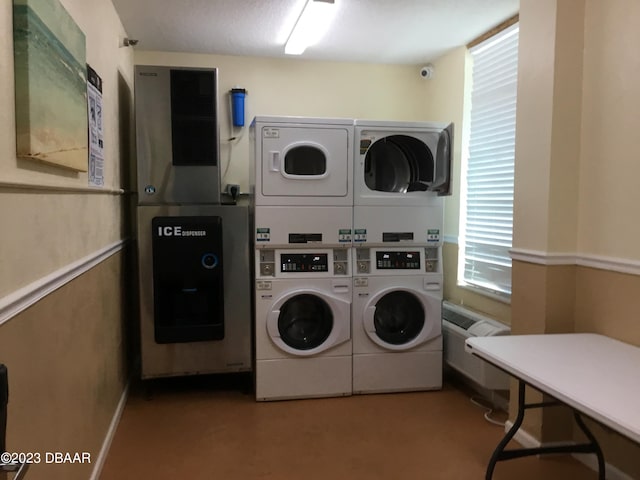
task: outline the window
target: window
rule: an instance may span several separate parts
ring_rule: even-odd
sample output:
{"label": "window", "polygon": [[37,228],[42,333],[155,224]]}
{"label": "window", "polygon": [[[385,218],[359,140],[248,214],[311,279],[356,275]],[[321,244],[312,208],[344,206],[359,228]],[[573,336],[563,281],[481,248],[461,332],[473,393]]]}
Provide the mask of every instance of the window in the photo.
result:
{"label": "window", "polygon": [[516,115],[518,42],[519,24],[515,23],[497,34],[472,47],[470,53],[473,61],[471,103],[471,114],[468,156],[462,167],[462,189],[460,230],[459,267],[458,278],[460,283],[502,296],[511,295],[511,262],[509,251],[512,245],[514,166]]}

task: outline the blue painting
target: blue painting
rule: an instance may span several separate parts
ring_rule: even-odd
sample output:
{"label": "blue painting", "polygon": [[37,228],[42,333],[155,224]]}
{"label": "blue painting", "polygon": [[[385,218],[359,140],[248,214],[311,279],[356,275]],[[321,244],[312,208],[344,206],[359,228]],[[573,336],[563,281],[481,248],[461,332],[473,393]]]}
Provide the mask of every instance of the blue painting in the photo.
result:
{"label": "blue painting", "polygon": [[29,158],[79,171],[86,171],[88,164],[88,137],[86,63],[86,46],[84,34],[58,0],[13,0],[15,86],[16,104],[16,131],[17,157]]}

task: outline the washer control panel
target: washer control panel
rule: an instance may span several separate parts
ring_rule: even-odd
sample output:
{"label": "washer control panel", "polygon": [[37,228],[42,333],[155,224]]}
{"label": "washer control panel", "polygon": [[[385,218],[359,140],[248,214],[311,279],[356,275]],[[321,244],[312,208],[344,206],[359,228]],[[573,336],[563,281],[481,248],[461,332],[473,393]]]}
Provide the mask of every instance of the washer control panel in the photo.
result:
{"label": "washer control panel", "polygon": [[420,270],[420,251],[376,251],[376,268],[379,269],[410,270]]}
{"label": "washer control panel", "polygon": [[441,274],[441,247],[420,247],[376,248],[370,248],[360,247],[355,249],[354,275],[412,275],[424,273],[431,274]]}
{"label": "washer control panel", "polygon": [[282,253],[280,256],[280,262],[281,272],[328,272],[328,254],[304,253]]}
{"label": "washer control panel", "polygon": [[256,249],[256,277],[261,278],[267,277],[278,278],[307,277],[334,277],[350,276],[350,265],[351,261],[350,248],[336,248],[334,249],[282,249]]}

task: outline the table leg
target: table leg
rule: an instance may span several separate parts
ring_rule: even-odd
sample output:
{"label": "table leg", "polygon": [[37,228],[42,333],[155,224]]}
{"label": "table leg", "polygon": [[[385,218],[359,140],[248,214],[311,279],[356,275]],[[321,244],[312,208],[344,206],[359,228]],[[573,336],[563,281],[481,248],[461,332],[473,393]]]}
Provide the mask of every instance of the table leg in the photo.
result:
{"label": "table leg", "polygon": [[520,427],[523,421],[525,412],[525,383],[518,379],[518,411],[517,416],[512,426],[506,434],[504,438],[500,441],[493,453],[490,460],[486,471],[485,480],[491,480],[497,462],[500,460],[506,446],[511,440]]}
{"label": "table leg", "polygon": [[586,443],[576,444],[568,443],[563,445],[545,446],[530,448],[521,448],[505,450],[507,445],[521,426],[524,418],[525,411],[530,408],[537,408],[561,405],[559,402],[545,402],[530,404],[525,404],[525,382],[518,378],[518,409],[517,416],[512,426],[499,443],[493,453],[491,457],[486,471],[485,480],[491,480],[497,462],[526,456],[537,455],[552,453],[592,453],[597,456],[598,464],[598,480],[605,480],[605,465],[603,453],[594,435],[590,432],[577,411],[573,410],[574,417],[578,426],[587,437],[589,441]]}
{"label": "table leg", "polygon": [[598,465],[598,480],[605,480],[605,465],[604,456],[602,451],[595,437],[592,433],[587,427],[578,412],[574,410],[574,418],[577,424],[582,431],[587,437],[590,443],[593,447],[593,453],[595,453],[597,457]]}

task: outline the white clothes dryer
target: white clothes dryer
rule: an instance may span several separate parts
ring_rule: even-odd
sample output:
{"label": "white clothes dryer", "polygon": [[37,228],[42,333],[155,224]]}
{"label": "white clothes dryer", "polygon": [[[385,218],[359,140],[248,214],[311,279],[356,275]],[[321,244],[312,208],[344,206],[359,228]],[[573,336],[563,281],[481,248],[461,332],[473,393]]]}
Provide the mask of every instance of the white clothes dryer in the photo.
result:
{"label": "white clothes dryer", "polygon": [[352,326],[353,346],[353,394],[407,391],[433,390],[442,388],[442,365],[443,359],[441,317],[442,288],[441,257],[439,248],[357,248],[354,262]]}
{"label": "white clothes dryer", "polygon": [[256,356],[255,381],[257,401],[351,395],[352,389],[351,300],[350,249],[278,250],[263,249],[256,252],[255,340]]}
{"label": "white clothes dryer", "polygon": [[255,230],[255,248],[314,248],[319,244],[324,248],[337,247],[350,248],[352,241],[352,206],[257,206],[255,210],[254,218]]}
{"label": "white clothes dryer", "polygon": [[436,197],[451,195],[451,179],[453,136],[453,124],[422,122],[400,122],[355,120],[354,193],[354,205],[399,206],[423,206],[433,204]]}
{"label": "white clothes dryer", "polygon": [[376,247],[381,246],[392,247],[408,245],[440,246],[442,242],[444,215],[443,198],[434,198],[429,205],[421,206],[386,206],[358,205],[353,207],[353,245],[358,246],[365,246]]}
{"label": "white clothes dryer", "polygon": [[294,117],[259,116],[254,118],[250,128],[250,135],[252,147],[251,172],[250,177],[257,206],[269,205],[274,206],[292,205],[299,206],[351,206],[353,202],[352,176],[353,172],[353,119]]}

